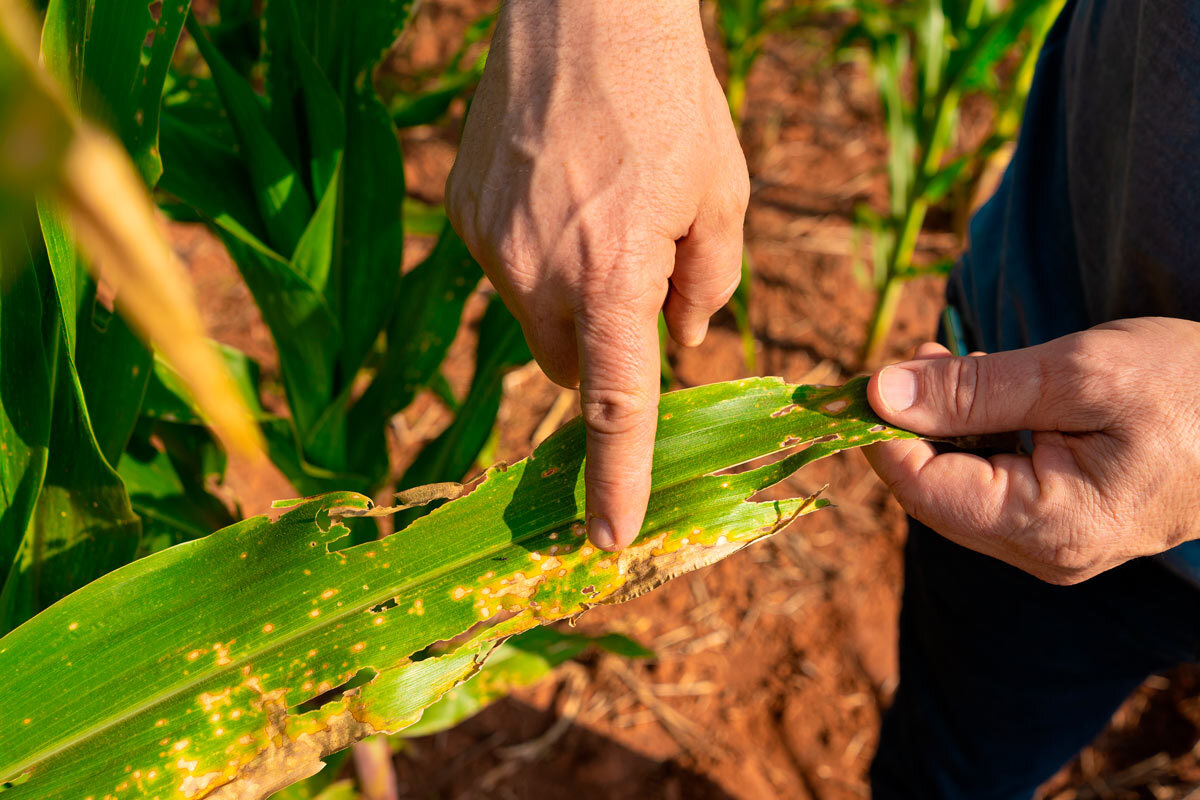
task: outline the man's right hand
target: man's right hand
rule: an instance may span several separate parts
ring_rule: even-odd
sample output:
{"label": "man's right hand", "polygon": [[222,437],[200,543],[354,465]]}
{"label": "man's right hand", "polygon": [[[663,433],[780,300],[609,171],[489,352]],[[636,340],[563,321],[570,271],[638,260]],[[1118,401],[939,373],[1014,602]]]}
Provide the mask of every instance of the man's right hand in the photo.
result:
{"label": "man's right hand", "polygon": [[691,347],[704,340],[709,318],[731,297],[740,277],[743,219],[750,192],[746,167],[721,88],[712,70],[695,0],[510,0],[503,6],[487,65],[466,124],[458,157],[447,184],[447,210],[451,221],[522,326],[534,356],[550,378],[565,387],[579,386],[587,431],[586,500],[589,538],[599,547],[615,551],[633,541],[642,526],[650,489],[650,470],[657,419],[659,368],[657,314],[663,310],[672,339]]}

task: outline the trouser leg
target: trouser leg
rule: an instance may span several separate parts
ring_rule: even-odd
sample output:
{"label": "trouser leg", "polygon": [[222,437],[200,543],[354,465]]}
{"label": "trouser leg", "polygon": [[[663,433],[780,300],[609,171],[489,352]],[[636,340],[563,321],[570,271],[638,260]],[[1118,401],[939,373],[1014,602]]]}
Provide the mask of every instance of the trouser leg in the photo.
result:
{"label": "trouser leg", "polygon": [[1026,800],[1040,784],[1096,736],[1120,704],[1148,675],[1187,661],[1200,661],[1200,591],[1153,560],[1139,559],[1073,587],[1052,586],[1006,564],[955,545],[914,520],[910,521],[900,632],[900,682],[893,706],[885,717],[871,776],[875,800]]}

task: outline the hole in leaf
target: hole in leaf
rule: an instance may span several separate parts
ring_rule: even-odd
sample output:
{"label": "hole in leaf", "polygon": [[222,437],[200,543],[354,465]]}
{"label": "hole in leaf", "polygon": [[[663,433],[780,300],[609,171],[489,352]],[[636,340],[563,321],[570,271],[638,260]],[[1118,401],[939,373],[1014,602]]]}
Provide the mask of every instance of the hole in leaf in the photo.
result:
{"label": "hole in leaf", "polygon": [[362,667],[349,679],[342,684],[288,709],[288,715],[301,714],[315,710],[329,703],[342,699],[347,693],[368,683],[374,679],[378,673],[375,669],[368,667]]}
{"label": "hole in leaf", "polygon": [[32,771],[30,771],[13,779],[13,780],[0,783],[0,793],[2,793],[9,789],[15,788],[27,782],[32,776]]}
{"label": "hole in leaf", "polygon": [[772,452],[711,473],[712,476],[724,476],[741,474],[762,467],[774,464],[815,444],[833,441],[841,438],[839,434],[830,434],[815,439],[803,440],[793,436],[789,436],[780,443],[780,449]]}
{"label": "hole in leaf", "polygon": [[397,600],[393,597],[370,608],[368,613],[376,614],[395,608],[398,604]]}
{"label": "hole in leaf", "polygon": [[482,620],[475,623],[466,630],[450,638],[436,642],[413,654],[410,659],[415,662],[449,654],[484,631],[509,620],[521,613],[525,609],[518,607],[501,609],[486,620]]}

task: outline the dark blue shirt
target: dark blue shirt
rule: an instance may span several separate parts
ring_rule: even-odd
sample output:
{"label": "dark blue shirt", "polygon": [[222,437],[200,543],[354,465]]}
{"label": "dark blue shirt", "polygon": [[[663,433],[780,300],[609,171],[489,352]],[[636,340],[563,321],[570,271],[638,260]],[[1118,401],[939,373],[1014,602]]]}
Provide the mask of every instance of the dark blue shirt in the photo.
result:
{"label": "dark blue shirt", "polygon": [[[1151,315],[1200,320],[1200,0],[1070,0],[1050,34],[1041,55],[1014,157],[995,195],[971,220],[969,250],[950,281],[948,297],[960,309],[972,347],[992,352],[1034,345],[1114,319]],[[1200,586],[1200,540],[1182,545],[1159,558]]]}

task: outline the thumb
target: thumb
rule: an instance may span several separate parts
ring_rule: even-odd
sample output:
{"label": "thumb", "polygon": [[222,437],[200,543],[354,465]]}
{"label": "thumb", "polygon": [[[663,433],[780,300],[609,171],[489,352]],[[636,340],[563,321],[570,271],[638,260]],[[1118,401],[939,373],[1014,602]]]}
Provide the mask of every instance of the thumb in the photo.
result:
{"label": "thumb", "polygon": [[1080,334],[1055,340],[1043,345],[994,354],[909,361],[886,367],[872,376],[868,386],[868,398],[875,411],[890,424],[927,436],[938,437],[977,435],[1024,430],[1078,432],[1101,430],[1110,420],[1103,398],[1108,394],[1098,386],[1096,368],[1086,356]]}

